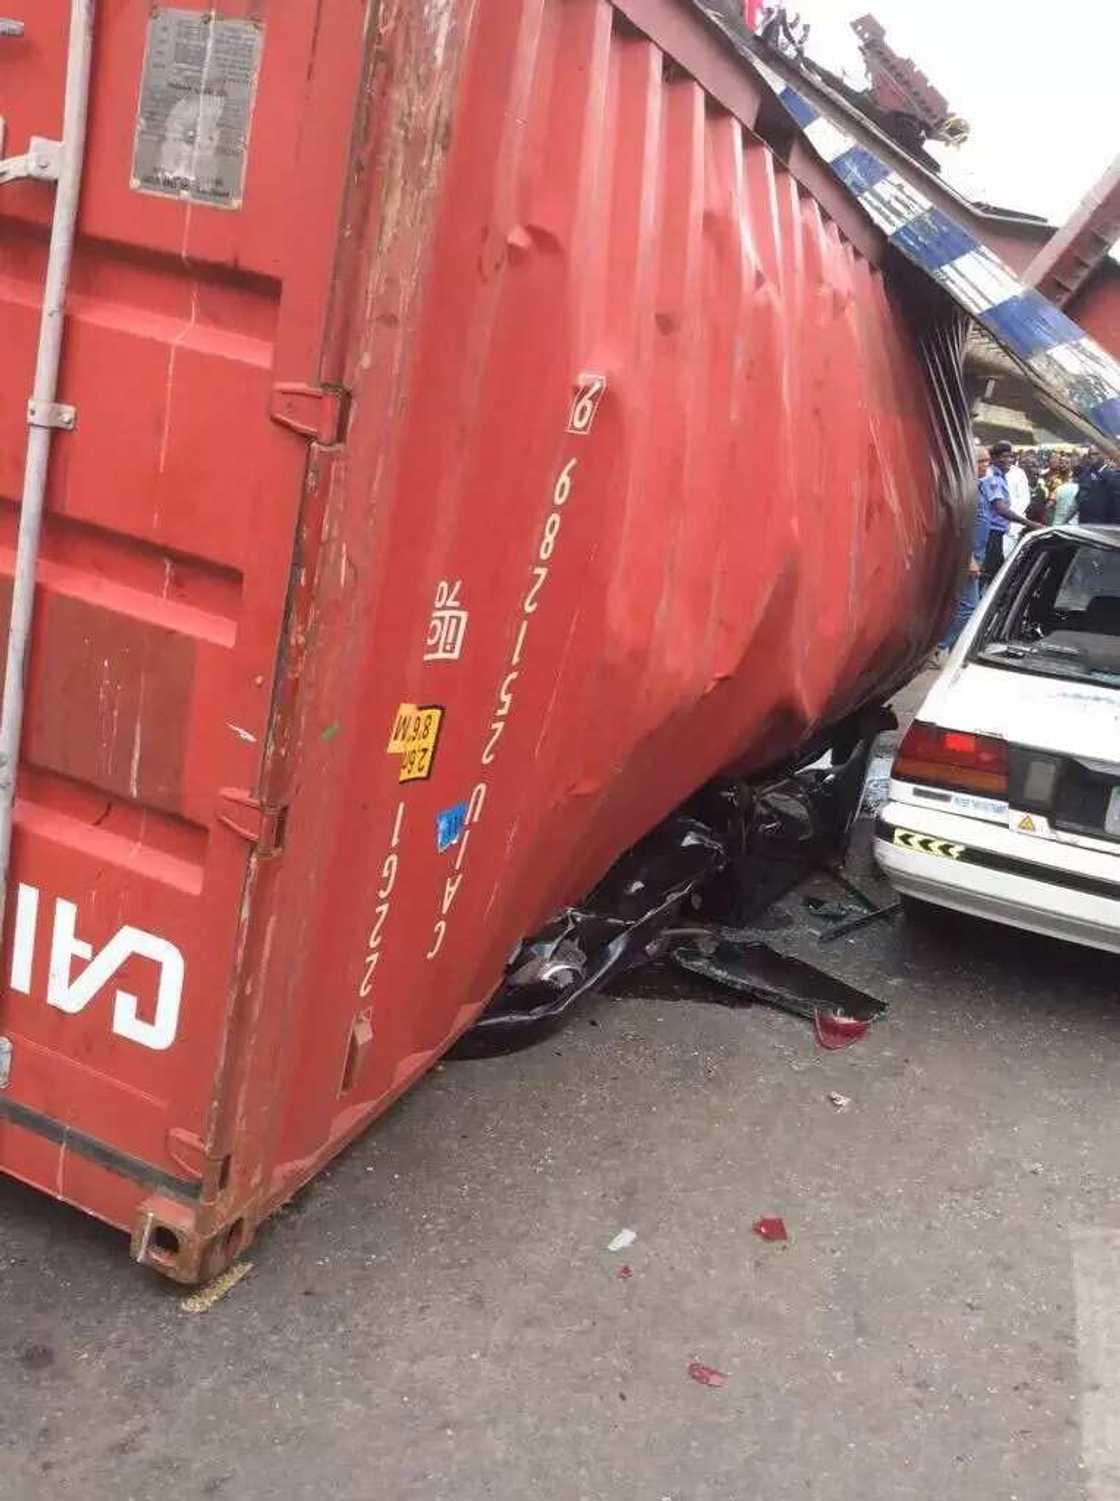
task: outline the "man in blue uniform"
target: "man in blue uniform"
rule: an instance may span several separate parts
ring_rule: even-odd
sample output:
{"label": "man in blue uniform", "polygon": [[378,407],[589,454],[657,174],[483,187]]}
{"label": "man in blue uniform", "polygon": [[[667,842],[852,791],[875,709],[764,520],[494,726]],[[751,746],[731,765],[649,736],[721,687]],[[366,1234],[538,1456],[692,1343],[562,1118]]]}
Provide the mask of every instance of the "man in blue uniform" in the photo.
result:
{"label": "man in blue uniform", "polygon": [[978,484],[976,514],[969,564],[969,573],[954,616],[940,644],[935,660],[939,663],[947,652],[955,645],[978,605],[980,579],[985,560],[990,527],[988,512],[981,487],[989,472],[990,464],[989,450],[980,447],[976,454]]}
{"label": "man in blue uniform", "polygon": [[1006,536],[1013,521],[1028,530],[1038,529],[1038,524],[1012,508],[1006,475],[1014,463],[1014,453],[1010,442],[1000,441],[991,446],[990,453],[991,464],[987,474],[979,482],[980,502],[986,513],[989,527],[980,579],[981,592],[988,587],[1003,564]]}

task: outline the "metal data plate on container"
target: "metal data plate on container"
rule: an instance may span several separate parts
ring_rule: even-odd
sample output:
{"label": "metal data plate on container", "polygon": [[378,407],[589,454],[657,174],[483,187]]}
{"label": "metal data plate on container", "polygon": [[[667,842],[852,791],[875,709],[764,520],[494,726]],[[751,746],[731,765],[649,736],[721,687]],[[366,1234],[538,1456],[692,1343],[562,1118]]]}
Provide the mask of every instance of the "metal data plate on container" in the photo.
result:
{"label": "metal data plate on container", "polygon": [[263,24],[249,20],[218,17],[214,12],[156,7],[150,17],[135,142],[131,184],[134,190],[227,209],[241,208],[253,112],[263,49]]}

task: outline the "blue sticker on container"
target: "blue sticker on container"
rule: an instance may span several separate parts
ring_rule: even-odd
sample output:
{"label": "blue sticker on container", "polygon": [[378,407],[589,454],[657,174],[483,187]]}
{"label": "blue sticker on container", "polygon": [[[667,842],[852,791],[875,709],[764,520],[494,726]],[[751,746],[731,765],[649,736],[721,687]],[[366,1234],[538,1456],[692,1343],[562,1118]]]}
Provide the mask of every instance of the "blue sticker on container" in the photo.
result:
{"label": "blue sticker on container", "polygon": [[437,815],[437,850],[441,854],[458,843],[463,833],[468,813],[469,803],[465,801]]}

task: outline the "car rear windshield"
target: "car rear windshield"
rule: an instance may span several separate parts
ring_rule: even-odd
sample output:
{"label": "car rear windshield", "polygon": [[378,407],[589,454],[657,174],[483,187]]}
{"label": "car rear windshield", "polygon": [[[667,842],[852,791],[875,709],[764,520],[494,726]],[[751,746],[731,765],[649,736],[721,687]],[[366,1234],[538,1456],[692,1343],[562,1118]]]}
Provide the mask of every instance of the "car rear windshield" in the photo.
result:
{"label": "car rear windshield", "polygon": [[980,660],[1047,676],[1080,679],[1120,687],[1120,547],[1073,540],[1056,534],[1026,548],[996,586],[1001,594],[973,653]]}

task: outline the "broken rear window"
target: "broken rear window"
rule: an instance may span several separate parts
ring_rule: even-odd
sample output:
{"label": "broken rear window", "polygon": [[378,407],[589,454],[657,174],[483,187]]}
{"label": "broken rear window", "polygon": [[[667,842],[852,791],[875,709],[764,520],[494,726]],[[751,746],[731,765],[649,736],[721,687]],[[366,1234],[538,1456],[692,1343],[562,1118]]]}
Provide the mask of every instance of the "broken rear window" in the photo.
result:
{"label": "broken rear window", "polygon": [[979,660],[1053,677],[1074,678],[1120,687],[1120,530],[1114,545],[1081,541],[1057,534],[1026,550],[1000,582],[998,603],[978,641],[973,655]]}

